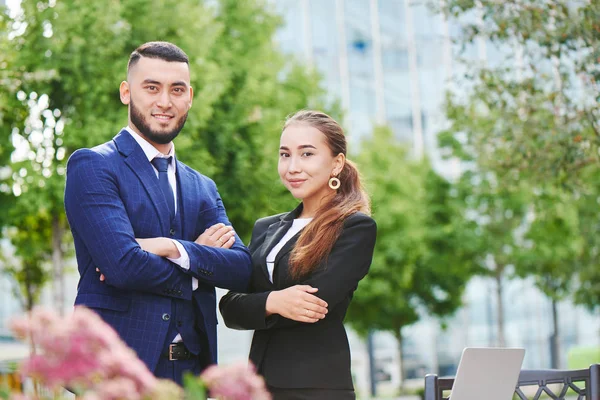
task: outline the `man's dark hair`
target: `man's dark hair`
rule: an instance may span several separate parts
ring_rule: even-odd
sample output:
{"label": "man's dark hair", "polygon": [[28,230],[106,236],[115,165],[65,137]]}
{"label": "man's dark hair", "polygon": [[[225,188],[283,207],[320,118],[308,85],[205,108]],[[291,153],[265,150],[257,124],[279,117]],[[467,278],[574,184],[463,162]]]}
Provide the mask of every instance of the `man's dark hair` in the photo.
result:
{"label": "man's dark hair", "polygon": [[159,41],[158,41],[144,43],[131,53],[128,64],[128,71],[138,62],[141,57],[154,58],[161,59],[170,62],[183,62],[189,65],[189,59],[185,52],[172,43]]}

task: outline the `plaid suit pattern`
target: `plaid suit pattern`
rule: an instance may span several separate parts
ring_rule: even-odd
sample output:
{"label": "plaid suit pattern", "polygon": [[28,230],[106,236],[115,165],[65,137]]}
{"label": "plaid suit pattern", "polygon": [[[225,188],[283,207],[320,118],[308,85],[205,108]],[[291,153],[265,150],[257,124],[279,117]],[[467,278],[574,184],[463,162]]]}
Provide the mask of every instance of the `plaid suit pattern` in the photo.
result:
{"label": "plaid suit pattern", "polygon": [[[142,250],[134,238],[168,237],[170,229],[169,213],[159,212],[168,208],[154,171],[142,150],[128,132],[122,131],[111,141],[91,149],[81,149],[72,154],[68,162],[65,195],[65,207],[74,240],[80,278],[75,304],[87,306],[100,314],[138,354],[152,371],[165,343],[169,321],[162,317],[171,312],[171,298],[193,301],[202,315],[197,319],[201,329],[207,333],[212,363],[216,361],[216,321],[215,286],[236,290],[245,290],[249,279],[251,266],[249,253],[239,238],[231,249],[210,248],[196,244],[194,240],[207,228],[218,222],[229,224],[223,204],[213,181],[177,161],[177,175],[182,207],[182,243],[190,259],[190,268],[187,272],[166,259]],[[192,293],[192,275],[199,280],[199,288]],[[105,282],[100,282],[96,267],[106,276]]]}

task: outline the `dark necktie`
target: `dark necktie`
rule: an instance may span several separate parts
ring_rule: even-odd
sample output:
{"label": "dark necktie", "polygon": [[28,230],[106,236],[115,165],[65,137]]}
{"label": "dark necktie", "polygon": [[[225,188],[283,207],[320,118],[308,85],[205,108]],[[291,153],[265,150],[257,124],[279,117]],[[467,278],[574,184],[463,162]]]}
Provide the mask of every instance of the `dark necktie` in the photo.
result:
{"label": "dark necktie", "polygon": [[169,183],[168,175],[167,170],[172,157],[164,158],[155,157],[151,162],[158,171],[159,185],[162,191],[168,206],[169,210],[169,216],[171,221],[175,217],[174,195],[171,187]]}

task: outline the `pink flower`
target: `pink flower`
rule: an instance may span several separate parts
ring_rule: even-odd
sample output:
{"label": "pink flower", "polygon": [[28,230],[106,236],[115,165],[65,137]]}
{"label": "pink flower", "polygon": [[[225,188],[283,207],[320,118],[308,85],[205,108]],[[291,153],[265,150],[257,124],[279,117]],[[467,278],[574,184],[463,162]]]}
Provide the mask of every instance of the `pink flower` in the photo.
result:
{"label": "pink flower", "polygon": [[148,399],[157,400],[164,400],[185,399],[185,394],[183,388],[174,382],[170,380],[164,379],[158,379],[158,383],[156,384],[154,389],[152,393],[148,395]]}
{"label": "pink flower", "polygon": [[26,339],[30,331],[30,324],[28,320],[24,318],[20,318],[18,319],[14,319],[10,321],[9,325],[10,329],[14,332],[15,336],[20,339]]}
{"label": "pink flower", "polygon": [[134,382],[126,378],[117,378],[102,383],[97,386],[94,392],[98,399],[107,400],[117,400],[121,399],[134,400],[139,400],[144,396],[138,390]]}
{"label": "pink flower", "polygon": [[[50,311],[36,308],[29,315],[12,321],[11,327],[17,336],[32,343],[33,353],[21,364],[21,372],[38,380],[51,389],[61,386],[71,387],[83,393],[83,400],[112,400],[123,399],[140,400],[145,399],[168,400],[185,398],[183,389],[173,382],[156,379],[134,352],[120,338],[117,333],[94,312],[83,307],[77,307],[71,315],[62,317]],[[254,366],[245,362],[241,362],[225,367],[211,366],[200,376],[200,380],[210,391],[212,396],[228,400],[270,400],[271,396],[266,389],[265,382],[256,372]],[[19,400],[31,400],[26,397],[15,396],[10,399]]]}
{"label": "pink flower", "polygon": [[86,392],[81,398],[81,400],[103,400],[97,393],[93,392]]}
{"label": "pink flower", "polygon": [[270,400],[271,397],[266,388],[263,378],[257,374],[254,367],[251,363],[244,362],[240,362],[225,367],[221,367],[214,365],[208,368],[202,373],[200,377],[210,389],[211,395],[221,399],[234,400]]}
{"label": "pink flower", "polygon": [[77,307],[72,314],[63,318],[50,311],[36,308],[27,316],[12,321],[11,328],[21,338],[31,340],[36,351],[21,366],[21,372],[35,378],[51,388],[66,386],[89,392],[90,398],[97,395],[101,399],[117,398],[116,392],[121,390],[121,398],[136,399],[151,394],[158,381],[137,356],[120,338],[117,333],[94,312],[83,307]]}

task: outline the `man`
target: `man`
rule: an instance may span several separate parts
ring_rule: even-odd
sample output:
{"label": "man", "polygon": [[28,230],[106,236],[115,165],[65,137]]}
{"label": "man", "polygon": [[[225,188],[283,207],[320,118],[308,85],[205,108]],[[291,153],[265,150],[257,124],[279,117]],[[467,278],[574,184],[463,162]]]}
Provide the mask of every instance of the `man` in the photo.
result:
{"label": "man", "polygon": [[[128,106],[128,126],[110,141],[91,149],[81,149],[73,153],[68,163],[65,196],[65,207],[74,240],[80,278],[75,304],[86,306],[98,312],[107,323],[111,325],[157,376],[169,378],[180,383],[184,371],[198,373],[209,364],[216,362],[216,315],[215,286],[238,291],[246,289],[251,269],[250,254],[232,230],[214,182],[176,160],[172,141],[184,126],[193,98],[188,59],[185,53],[175,45],[164,42],[150,42],[141,46],[132,53],[128,63],[127,80],[120,84],[120,100]],[[172,258],[161,257],[143,249],[144,238],[163,237],[172,247]],[[205,246],[200,234],[208,230],[216,247]]]}

